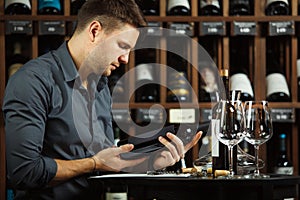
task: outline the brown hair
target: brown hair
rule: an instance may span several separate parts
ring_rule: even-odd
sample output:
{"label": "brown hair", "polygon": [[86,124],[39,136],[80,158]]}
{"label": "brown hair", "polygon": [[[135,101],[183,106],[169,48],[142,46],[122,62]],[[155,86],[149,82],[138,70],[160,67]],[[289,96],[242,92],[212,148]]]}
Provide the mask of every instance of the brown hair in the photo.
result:
{"label": "brown hair", "polygon": [[104,31],[109,32],[114,30],[120,27],[125,24],[130,24],[137,28],[148,26],[142,12],[139,7],[134,0],[89,0],[84,3],[79,12],[77,18],[78,21],[76,31],[81,32],[88,24],[94,20],[99,21],[103,27]]}

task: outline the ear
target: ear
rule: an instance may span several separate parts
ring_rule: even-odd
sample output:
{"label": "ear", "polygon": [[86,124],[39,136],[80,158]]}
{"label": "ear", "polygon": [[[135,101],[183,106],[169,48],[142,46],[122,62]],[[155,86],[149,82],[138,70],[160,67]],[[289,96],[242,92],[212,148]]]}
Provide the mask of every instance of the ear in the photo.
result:
{"label": "ear", "polygon": [[89,26],[89,30],[88,28],[89,33],[89,37],[91,42],[94,42],[97,35],[99,35],[102,30],[102,25],[97,21],[92,21]]}

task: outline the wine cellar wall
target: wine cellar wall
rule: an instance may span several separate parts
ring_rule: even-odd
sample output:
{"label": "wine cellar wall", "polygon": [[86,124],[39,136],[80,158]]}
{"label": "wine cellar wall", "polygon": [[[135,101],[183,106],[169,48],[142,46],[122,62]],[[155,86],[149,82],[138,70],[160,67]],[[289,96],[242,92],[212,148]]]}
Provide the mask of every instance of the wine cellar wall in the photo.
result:
{"label": "wine cellar wall", "polygon": [[[299,132],[298,128],[300,113],[300,54],[298,50],[300,46],[300,32],[299,28],[300,20],[298,0],[277,0],[281,7],[280,12],[276,12],[276,6],[269,5],[267,0],[247,0],[243,1],[227,0],[213,0],[213,5],[206,4],[206,0],[182,0],[181,7],[172,4],[172,0],[139,0],[151,28],[153,36],[159,33],[159,28],[173,29],[175,35],[159,41],[153,40],[158,49],[175,45],[192,60],[192,64],[163,50],[148,49],[132,52],[129,64],[115,71],[110,78],[111,87],[118,87],[119,98],[114,100],[113,109],[121,123],[126,124],[127,119],[122,118],[126,107],[125,103],[128,98],[133,118],[137,124],[144,125],[148,123],[150,118],[159,124],[161,119],[160,112],[147,114],[147,110],[155,103],[161,104],[169,114],[171,110],[180,109],[182,104],[186,108],[194,108],[195,103],[200,110],[199,123],[207,122],[210,118],[211,101],[215,101],[214,97],[204,87],[198,71],[191,66],[202,62],[198,57],[198,49],[191,44],[181,45],[180,41],[181,35],[187,35],[204,48],[213,60],[219,70],[228,69],[230,73],[231,89],[243,90],[241,100],[269,100],[274,124],[274,134],[270,141],[261,146],[260,156],[267,164],[261,171],[273,174],[280,154],[280,136],[284,133],[285,149],[289,160],[293,166],[293,175],[299,175]],[[21,14],[14,14],[5,7],[7,0],[0,0],[0,107],[2,105],[6,82],[11,74],[17,69],[18,65],[58,47],[62,42],[70,37],[75,25],[77,9],[85,0],[57,1],[56,7],[48,8],[43,7],[38,0],[24,1],[30,3],[30,10],[23,9]],[[169,83],[178,86],[179,92],[176,99],[173,93],[163,86],[155,84],[136,90],[134,98],[125,96],[123,85],[127,85],[131,88],[143,82],[151,82],[157,78],[162,84],[174,80],[182,80],[186,78],[195,90],[195,96],[186,89],[185,83]],[[5,145],[4,117],[0,114],[0,199],[5,199],[6,194]],[[164,69],[158,70],[148,63],[160,63],[171,66],[181,73],[175,75]],[[137,68],[134,79],[125,79],[124,83],[114,84],[114,80],[118,80],[125,72]],[[188,165],[197,158],[199,149],[195,147],[190,153]],[[115,125],[115,133],[121,137],[122,131]],[[240,80],[244,80],[242,84],[234,84]],[[184,102],[179,106],[178,101]],[[148,76],[141,76],[144,72]],[[133,131],[129,126],[128,131]],[[236,5],[242,2],[241,6]]]}

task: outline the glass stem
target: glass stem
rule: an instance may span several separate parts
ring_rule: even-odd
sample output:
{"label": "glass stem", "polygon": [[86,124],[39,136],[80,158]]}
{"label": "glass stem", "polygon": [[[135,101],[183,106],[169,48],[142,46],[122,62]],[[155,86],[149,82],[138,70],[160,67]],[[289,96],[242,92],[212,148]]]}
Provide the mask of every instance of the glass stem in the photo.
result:
{"label": "glass stem", "polygon": [[254,173],[255,175],[259,175],[260,174],[259,169],[259,156],[258,158],[259,154],[258,156],[259,152],[259,145],[254,145],[255,151],[255,164],[256,168]]}
{"label": "glass stem", "polygon": [[233,165],[233,146],[229,145],[228,147],[229,155],[229,176],[234,176]]}

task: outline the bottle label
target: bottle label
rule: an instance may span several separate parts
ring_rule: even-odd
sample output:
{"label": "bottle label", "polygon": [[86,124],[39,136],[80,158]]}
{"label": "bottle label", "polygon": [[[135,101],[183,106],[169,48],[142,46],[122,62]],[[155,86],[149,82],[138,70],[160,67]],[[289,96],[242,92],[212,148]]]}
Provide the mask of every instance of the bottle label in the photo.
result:
{"label": "bottle label", "polygon": [[267,89],[267,96],[269,96],[274,93],[282,92],[290,96],[290,95],[287,83],[284,75],[280,73],[271,73],[273,74],[269,74],[266,79]]}
{"label": "bottle label", "polygon": [[5,8],[6,8],[10,5],[16,3],[24,4],[30,9],[31,9],[31,5],[30,0],[6,0],[5,3]]}
{"label": "bottle label", "polygon": [[216,119],[212,119],[211,122],[211,143],[212,157],[219,157],[219,141],[216,135],[217,132],[219,132],[220,122],[220,121]]}
{"label": "bottle label", "polygon": [[212,5],[218,8],[220,8],[219,1],[217,0],[202,0],[200,6],[201,4],[201,8],[204,8],[205,6]]}
{"label": "bottle label", "polygon": [[206,67],[202,69],[201,69],[200,73],[202,78],[204,82],[204,84],[199,87],[203,88],[207,93],[215,92],[219,89],[218,88],[216,77],[214,72],[210,67]]}
{"label": "bottle label", "polygon": [[300,59],[297,59],[297,77],[300,78]]}
{"label": "bottle label", "polygon": [[44,8],[47,7],[51,7],[55,8],[59,10],[61,10],[60,0],[39,0],[38,8],[39,10]]}
{"label": "bottle label", "polygon": [[141,64],[137,66],[136,67],[136,73],[137,81],[142,80],[153,80],[153,74],[152,76],[153,66],[150,64]]}
{"label": "bottle label", "polygon": [[232,91],[235,90],[241,90],[242,93],[248,93],[252,98],[254,95],[253,90],[251,84],[251,83],[247,75],[242,73],[238,73],[233,75],[230,77],[230,86]]}
{"label": "bottle label", "polygon": [[190,9],[189,1],[187,0],[169,0],[168,3],[168,11],[170,11],[173,7],[180,6],[187,7],[185,8]]}
{"label": "bottle label", "polygon": [[271,3],[278,2],[283,2],[287,4],[288,6],[289,4],[288,0],[267,0],[266,5],[267,8]]}
{"label": "bottle label", "polygon": [[290,167],[275,167],[275,171],[274,169],[275,174],[283,174],[292,175],[293,173],[293,167],[292,166]]}
{"label": "bottle label", "polygon": [[114,193],[107,192],[106,194],[106,198],[104,199],[109,200],[117,200],[115,199],[120,200],[127,200],[127,193],[123,192],[117,193],[118,192]]}

